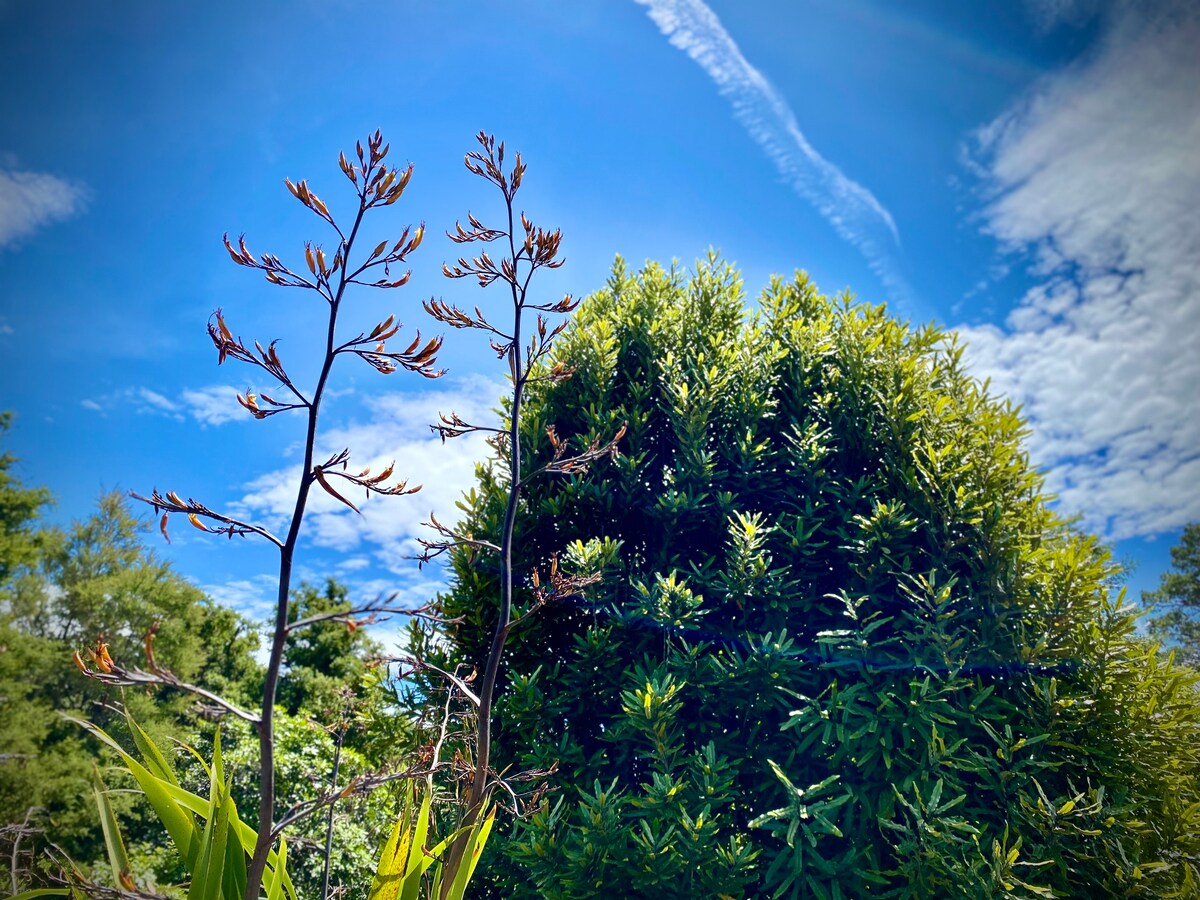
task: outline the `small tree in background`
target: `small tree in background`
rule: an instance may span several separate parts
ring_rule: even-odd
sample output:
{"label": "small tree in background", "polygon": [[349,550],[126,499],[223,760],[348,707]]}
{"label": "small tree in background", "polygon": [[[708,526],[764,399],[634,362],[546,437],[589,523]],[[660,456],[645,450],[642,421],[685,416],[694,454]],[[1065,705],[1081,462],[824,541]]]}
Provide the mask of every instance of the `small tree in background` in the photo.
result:
{"label": "small tree in background", "polygon": [[[260,689],[262,672],[252,656],[258,640],[252,624],[234,612],[216,605],[145,546],[146,523],[133,515],[121,495],[106,494],[93,514],[63,530],[40,522],[35,508],[22,503],[22,528],[5,529],[9,537],[0,585],[0,825],[18,837],[0,853],[0,868],[20,869],[0,878],[0,884],[16,890],[14,876],[30,874],[29,858],[39,858],[46,844],[35,831],[49,831],[51,839],[78,861],[91,862],[104,856],[91,791],[91,764],[97,747],[80,728],[64,720],[62,713],[87,716],[106,728],[120,718],[117,706],[124,700],[118,688],[82,679],[70,662],[72,652],[102,634],[117,657],[141,656],[143,636],[158,623],[161,663],[183,677],[242,704]],[[124,699],[150,733],[163,740],[168,735],[192,740],[196,730],[192,698],[180,695],[151,697],[135,691]],[[117,795],[112,802],[127,822],[126,832],[134,844],[160,840],[161,826],[146,817],[128,795]],[[16,509],[7,499],[48,496],[44,490],[25,490],[9,480],[0,491],[0,506]]]}
{"label": "small tree in background", "polygon": [[[106,729],[120,728],[122,704],[162,747],[179,740],[211,759],[213,706],[180,692],[132,691],[82,677],[66,660],[101,633],[114,659],[138,658],[145,634],[157,624],[154,658],[173,673],[236,704],[250,705],[261,691],[263,669],[254,658],[259,642],[253,623],[207,598],[147,547],[151,524],[130,511],[128,501],[117,493],[102,495],[96,512],[64,529],[45,524],[40,514],[49,492],[22,487],[12,473],[14,459],[0,454],[0,512],[5,540],[0,546],[0,845],[0,885],[13,891],[53,882],[47,840],[63,850],[83,873],[100,873],[108,855],[96,822],[92,767],[99,749],[92,738],[63,714],[87,718]],[[368,667],[381,648],[334,616],[296,631],[285,652],[286,696],[287,713],[279,712],[277,746],[281,810],[299,812],[329,790],[333,759],[340,761],[340,785],[404,768],[411,756],[411,727],[378,669]],[[384,791],[352,795],[333,807],[335,852],[329,870],[332,882],[357,897],[368,889],[377,848],[392,818],[393,798]],[[163,827],[142,799],[126,789],[109,793],[109,807],[119,816],[133,880],[144,892],[186,879],[177,851],[163,842]],[[289,832],[289,868],[299,897],[321,897],[328,815],[301,817]],[[234,771],[233,792],[239,808],[250,809],[257,801],[258,741],[253,729],[235,720],[221,726],[225,760]],[[351,612],[345,587],[329,582],[320,590],[304,584],[293,595],[294,613],[302,617]],[[208,782],[201,764],[184,756],[179,775],[184,786],[194,790]],[[130,782],[106,769],[103,776],[117,789]]]}
{"label": "small tree in background", "polygon": [[1156,591],[1143,593],[1142,599],[1154,615],[1149,621],[1149,633],[1175,651],[1177,660],[1194,668],[1200,668],[1200,523],[1191,523],[1185,527],[1179,544],[1171,548],[1172,570],[1164,574]]}
{"label": "small tree in background", "polygon": [[[253,658],[259,642],[254,624],[203,595],[146,546],[151,528],[118,493],[105,494],[93,514],[63,530],[43,523],[40,513],[50,494],[44,489],[24,489],[12,474],[13,458],[0,455],[0,510],[6,540],[0,548],[0,882],[12,891],[53,882],[53,868],[44,872],[48,838],[84,873],[101,872],[107,852],[97,827],[91,767],[99,749],[92,737],[62,714],[85,717],[107,730],[122,729],[121,706],[131,710],[139,723],[163,747],[180,740],[211,759],[214,705],[181,692],[133,690],[84,678],[66,660],[101,634],[114,660],[140,658],[145,635],[155,627],[155,660],[171,673],[236,704],[249,707],[260,693],[264,668]],[[333,759],[340,760],[340,786],[404,768],[411,760],[412,730],[380,668],[368,667],[381,650],[361,628],[348,628],[344,618],[352,612],[345,587],[331,582],[319,589],[305,584],[293,593],[293,617],[327,616],[293,632],[285,652],[277,751],[282,815],[301,812],[330,790]],[[390,823],[394,799],[384,791],[350,796],[326,811],[335,817],[331,881],[357,896],[369,887],[374,857]],[[172,846],[163,844],[163,827],[141,797],[120,789],[111,791],[109,804],[121,821],[132,878],[144,891],[185,879],[187,874]],[[300,897],[320,897],[329,815],[302,817],[290,830],[289,869]],[[253,729],[235,720],[221,724],[225,760],[234,772],[233,791],[239,809],[257,804],[258,741]],[[184,786],[194,790],[208,781],[198,761],[182,756],[179,775]],[[105,777],[116,789],[130,782],[106,769]]]}
{"label": "small tree in background", "polygon": [[[1026,424],[966,373],[955,338],[934,327],[908,328],[877,307],[820,295],[806,277],[771,283],[751,316],[736,272],[711,257],[690,276],[652,266],[632,275],[619,260],[608,286],[584,303],[545,367],[571,368],[573,379],[531,389],[520,428],[531,468],[569,447],[590,447],[619,422],[629,422],[622,455],[612,469],[529,484],[517,530],[515,569],[526,572],[566,546],[573,565],[607,572],[591,594],[563,597],[513,633],[505,653],[495,738],[497,768],[553,768],[558,795],[503,845],[481,876],[497,898],[536,890],[551,898],[732,896],[895,897],[1183,896],[1200,884],[1200,706],[1185,671],[1164,664],[1134,632],[1135,613],[1112,588],[1114,565],[1096,540],[1069,529],[1049,509],[1021,446]],[[442,666],[483,667],[496,613],[497,582],[463,547],[453,553],[454,584],[439,607],[448,625]],[[467,501],[466,532],[495,533],[506,506],[503,473],[485,467]],[[535,586],[526,582],[515,602],[535,603]]]}

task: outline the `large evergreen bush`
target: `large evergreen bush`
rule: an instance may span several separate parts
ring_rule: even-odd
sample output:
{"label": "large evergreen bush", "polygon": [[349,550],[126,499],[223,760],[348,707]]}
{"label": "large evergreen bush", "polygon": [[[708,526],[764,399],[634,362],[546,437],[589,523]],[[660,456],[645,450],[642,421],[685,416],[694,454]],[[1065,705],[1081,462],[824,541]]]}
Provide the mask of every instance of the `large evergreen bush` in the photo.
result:
{"label": "large evergreen bush", "polygon": [[[558,766],[554,792],[539,813],[489,850],[483,879],[496,895],[666,897],[737,896],[886,897],[1195,896],[1200,870],[1200,704],[1186,673],[1166,664],[1134,634],[1135,617],[1113,586],[1115,570],[1104,547],[1056,517],[1023,450],[1021,417],[968,374],[953,335],[932,326],[909,328],[878,307],[820,295],[804,274],[771,283],[751,315],[736,271],[711,257],[691,275],[651,265],[632,275],[619,260],[607,286],[584,304],[557,346],[557,358],[576,369],[569,382],[532,386],[521,428],[530,472],[552,457],[557,438],[583,448],[629,423],[619,460],[592,473],[531,480],[518,526],[519,571],[531,572],[558,553],[562,567],[604,570],[600,586],[519,624],[505,652],[505,690],[496,714],[497,769]],[[447,663],[482,664],[497,609],[497,579],[458,551],[443,612],[461,621],[448,630]],[[465,533],[496,535],[503,514],[505,471],[485,466],[466,501]]]}

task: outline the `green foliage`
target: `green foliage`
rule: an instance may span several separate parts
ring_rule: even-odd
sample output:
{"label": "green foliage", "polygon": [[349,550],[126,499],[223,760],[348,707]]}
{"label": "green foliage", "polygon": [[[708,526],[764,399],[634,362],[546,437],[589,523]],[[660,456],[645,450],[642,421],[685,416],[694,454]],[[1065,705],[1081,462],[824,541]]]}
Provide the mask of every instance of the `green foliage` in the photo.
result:
{"label": "green foliage", "polygon": [[[38,555],[38,535],[31,527],[40,512],[50,501],[49,491],[44,488],[25,489],[10,471],[18,460],[10,454],[4,452],[0,457],[0,583],[6,583],[15,569],[32,564]],[[10,413],[0,413],[0,437],[11,427],[12,417]]]}
{"label": "green foliage", "polygon": [[[160,749],[130,716],[126,720],[140,759],[128,752],[104,731],[84,720],[71,718],[115,753],[122,761],[169,834],[187,877],[187,900],[240,900],[246,888],[247,859],[256,839],[255,830],[241,821],[232,797],[232,777],[226,774],[219,732],[214,739],[211,764],[185,746],[200,761],[210,785],[207,798],[183,788],[173,766]],[[113,875],[113,886],[133,891],[137,888],[107,791],[99,783],[96,793],[105,844]],[[268,900],[296,900],[297,895],[287,870],[287,845],[281,837],[278,851],[270,854],[263,887]]]}
{"label": "green foliage", "polygon": [[1159,588],[1153,592],[1144,592],[1142,599],[1156,614],[1149,622],[1149,633],[1175,650],[1178,661],[1200,669],[1200,523],[1191,523],[1185,527],[1179,544],[1171,548],[1172,570],[1162,576]]}
{"label": "green foliage", "polygon": [[[215,605],[145,547],[146,524],[133,516],[120,495],[105,495],[94,515],[64,531],[41,525],[36,515],[48,492],[24,489],[10,473],[12,458],[0,457],[0,511],[4,514],[0,588],[0,716],[0,825],[53,828],[53,839],[88,876],[106,866],[107,850],[97,823],[91,772],[102,745],[61,715],[67,712],[117,734],[124,718],[114,710],[125,703],[157,744],[179,739],[212,758],[214,729],[196,718],[195,697],[164,690],[123,692],[82,677],[71,663],[71,653],[103,636],[114,658],[127,665],[144,665],[142,638],[157,621],[156,660],[185,679],[248,706],[259,693],[263,673],[253,657],[258,638],[251,624],[231,610]],[[361,632],[331,619],[302,629],[287,649],[287,700],[297,714],[281,713],[277,738],[280,779],[279,812],[329,791],[337,733],[344,728],[340,781],[381,770],[412,746],[409,726],[397,713],[394,692],[366,662],[376,648]],[[393,798],[381,792],[340,802],[336,809],[332,882],[356,894],[366,889],[376,852],[392,817]],[[104,795],[123,828],[130,865],[140,883],[169,884],[187,877],[180,860],[162,841],[162,825],[130,792],[115,791]],[[257,738],[245,723],[229,722],[223,728],[224,756],[232,774],[232,798],[251,825],[257,821]],[[325,818],[309,817],[291,831],[291,870],[302,896],[316,896],[322,876]],[[321,591],[306,585],[294,594],[293,618],[337,610],[345,589],[331,582]],[[199,760],[188,756],[177,762],[181,784],[197,793],[209,780]],[[18,869],[26,879],[43,843],[27,836],[18,843]],[[0,870],[11,865],[11,843],[0,856]]]}
{"label": "green foliage", "polygon": [[[347,699],[342,690],[348,685],[357,688],[366,676],[368,657],[380,655],[381,648],[367,637],[364,631],[335,620],[326,620],[289,633],[283,659],[286,676],[279,685],[276,703],[294,716],[303,708],[321,716],[324,721],[333,721],[341,714]],[[323,614],[349,612],[348,588],[329,578],[321,590],[308,583],[293,591],[289,612],[289,622]]]}
{"label": "green foliage", "polygon": [[[576,369],[571,381],[531,386],[521,431],[531,470],[556,453],[548,425],[574,450],[629,424],[618,461],[598,472],[542,478],[529,484],[517,530],[517,571],[529,572],[558,554],[578,571],[606,570],[604,582],[521,623],[510,638],[496,720],[497,770],[558,767],[557,796],[503,842],[478,880],[496,897],[535,889],[546,896],[1012,897],[1194,895],[1200,871],[1200,709],[1189,672],[1168,664],[1135,635],[1136,614],[1112,588],[1115,569],[1102,545],[1057,520],[1023,451],[1024,421],[966,373],[955,337],[932,326],[909,328],[878,307],[820,295],[805,276],[771,282],[752,316],[744,307],[738,273],[711,257],[690,277],[652,265],[634,275],[619,260],[608,286],[583,304],[552,359]],[[497,607],[497,579],[464,549],[453,555],[444,665],[481,666]],[[497,535],[503,515],[505,471],[485,465],[465,502],[464,534]],[[528,584],[517,607],[535,602]]]}
{"label": "green foliage", "polygon": [[[494,807],[471,826],[454,831],[437,843],[430,831],[432,816],[432,784],[426,786],[419,808],[416,802],[416,785],[410,781],[402,812],[381,852],[367,900],[416,900],[420,897],[442,900],[462,900],[491,832],[495,817]],[[451,844],[465,833],[467,840],[463,862],[452,871],[445,863]]]}
{"label": "green foliage", "polygon": [[[277,819],[289,810],[318,798],[334,788],[331,778],[335,751],[336,729],[310,717],[303,712],[295,717],[278,710],[275,735],[278,783]],[[380,789],[365,795],[354,794],[338,801],[334,808],[334,852],[331,858],[330,884],[344,890],[347,897],[362,897],[367,888],[378,849],[393,817],[395,801],[388,791]],[[325,809],[301,819],[288,827],[288,869],[300,897],[319,897],[325,858]],[[233,774],[231,791],[236,807],[246,810],[245,822],[257,828],[257,783],[258,739],[253,729],[243,722],[231,721],[222,726],[223,757]],[[338,786],[345,786],[355,779],[377,772],[379,767],[350,745],[341,747]],[[201,782],[204,773],[194,761],[180,772],[184,784]],[[196,746],[203,753],[211,753],[211,739]]]}
{"label": "green foliage", "polygon": [[[90,775],[96,747],[86,736],[59,716],[63,711],[88,716],[105,728],[114,721],[113,706],[122,698],[116,690],[81,677],[71,662],[72,653],[104,636],[114,657],[136,664],[142,662],[144,635],[158,622],[156,651],[159,662],[186,678],[240,700],[255,692],[261,675],[252,655],[258,640],[249,623],[232,611],[217,606],[144,547],[145,523],[131,515],[124,500],[117,493],[102,496],[96,513],[64,530],[40,524],[38,514],[49,494],[43,489],[24,489],[11,473],[12,457],[0,457],[0,621],[0,694],[3,700],[0,734],[0,825],[54,826],[54,841],[76,859],[89,862],[102,858],[105,851],[96,831]],[[192,697],[133,693],[127,702],[149,732],[160,738],[192,722]],[[112,800],[119,813],[135,813],[127,828],[137,842],[145,838],[152,823],[138,817],[126,795]],[[38,840],[26,838],[18,845],[20,868],[39,845]],[[7,867],[13,858],[6,850],[1,866]]]}

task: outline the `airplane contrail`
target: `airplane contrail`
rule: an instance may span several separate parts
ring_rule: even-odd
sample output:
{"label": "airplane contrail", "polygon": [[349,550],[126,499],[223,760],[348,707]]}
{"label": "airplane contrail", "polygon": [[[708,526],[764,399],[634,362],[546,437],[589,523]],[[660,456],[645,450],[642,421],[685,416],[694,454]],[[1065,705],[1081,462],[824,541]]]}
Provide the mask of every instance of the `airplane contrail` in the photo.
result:
{"label": "airplane contrail", "polygon": [[818,153],[805,138],[789,105],[760,71],[750,64],[712,10],[702,0],[634,0],[644,7],[662,34],[701,67],[733,107],[735,118],[761,147],[791,188],[815,207],[841,237],[858,249],[872,270],[899,302],[912,304],[913,292],[899,273],[890,250],[900,244],[899,233],[892,216],[869,190],[849,177]]}

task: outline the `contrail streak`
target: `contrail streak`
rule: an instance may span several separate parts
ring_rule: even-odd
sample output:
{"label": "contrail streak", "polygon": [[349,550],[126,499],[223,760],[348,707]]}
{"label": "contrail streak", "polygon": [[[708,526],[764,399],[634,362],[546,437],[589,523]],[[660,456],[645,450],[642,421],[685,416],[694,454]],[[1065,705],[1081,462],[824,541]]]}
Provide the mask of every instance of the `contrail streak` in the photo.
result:
{"label": "contrail streak", "polygon": [[891,215],[869,190],[848,177],[813,148],[800,130],[794,112],[761,72],[749,63],[711,9],[702,0],[634,0],[649,9],[647,13],[671,44],[684,52],[706,72],[733,107],[735,118],[761,147],[790,187],[815,207],[841,237],[860,251],[869,265],[898,302],[912,304],[912,290],[898,273],[891,249],[899,246],[899,232]]}

